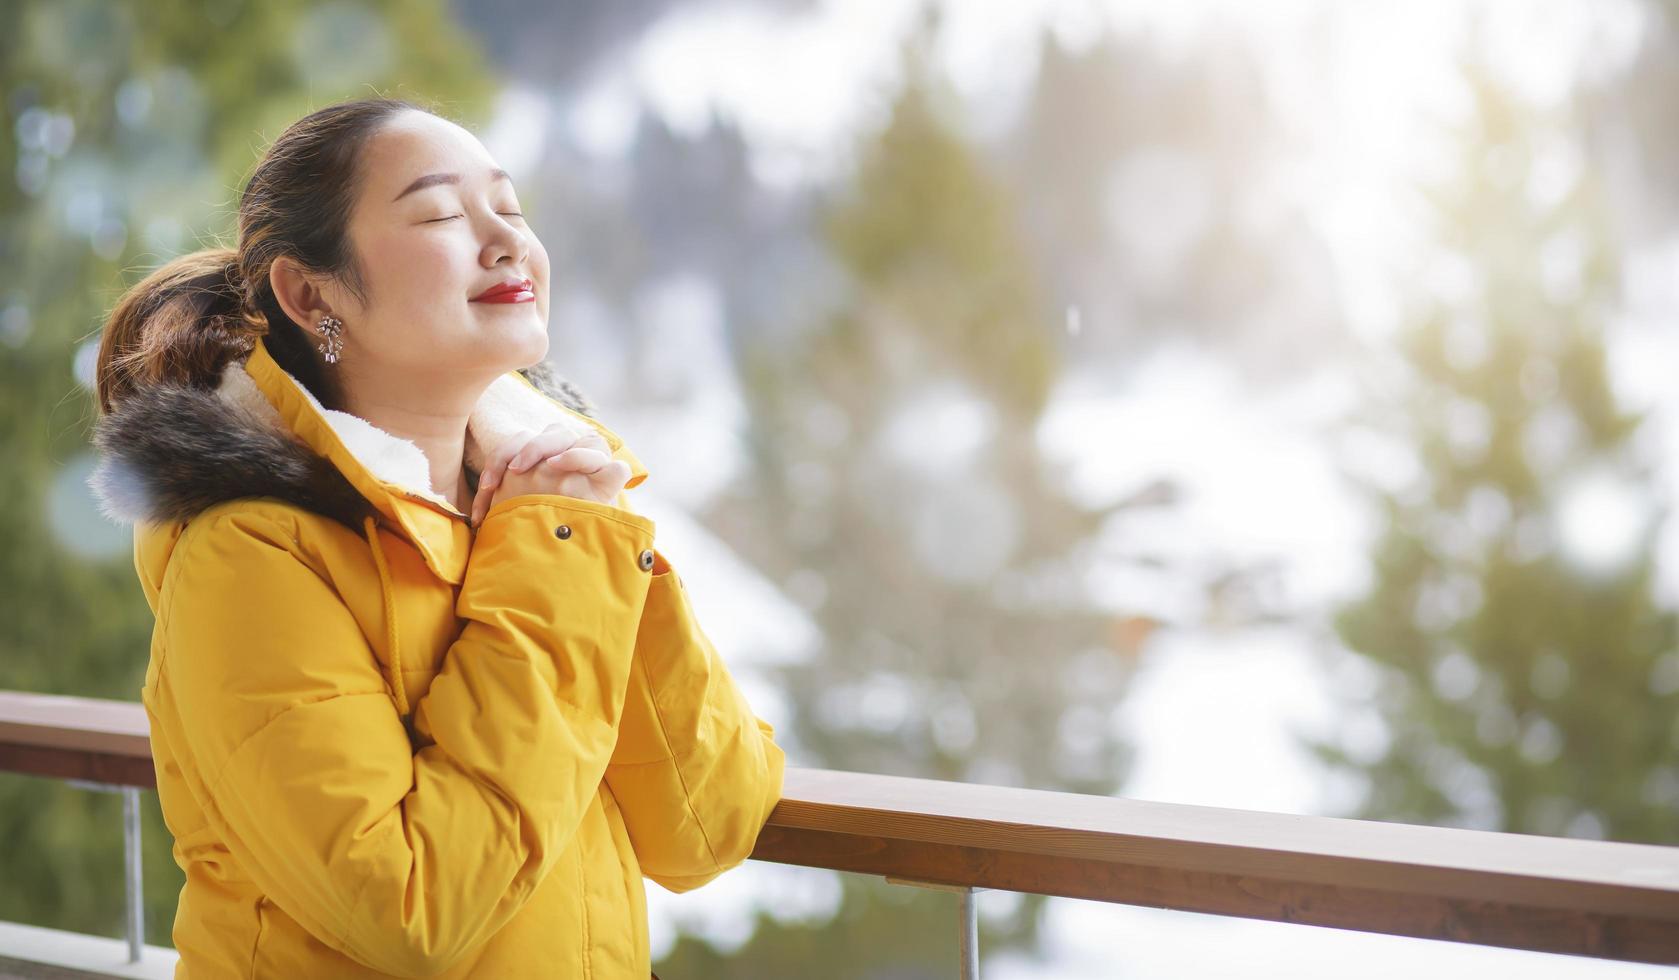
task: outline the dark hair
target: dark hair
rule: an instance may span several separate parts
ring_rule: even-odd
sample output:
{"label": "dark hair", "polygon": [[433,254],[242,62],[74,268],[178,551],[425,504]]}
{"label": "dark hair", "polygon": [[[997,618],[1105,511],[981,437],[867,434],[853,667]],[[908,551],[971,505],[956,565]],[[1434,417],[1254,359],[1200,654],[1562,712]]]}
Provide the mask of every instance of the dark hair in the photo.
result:
{"label": "dark hair", "polygon": [[97,361],[94,392],[101,417],[134,388],[163,383],[213,388],[227,362],[247,355],[261,336],[274,358],[329,408],[339,404],[338,393],[315,351],[309,334],[285,314],[268,280],[272,263],[287,255],[311,272],[336,278],[360,301],[366,302],[365,281],[347,234],[348,221],[363,178],[358,162],[364,145],[390,118],[408,110],[440,115],[435,108],[400,99],[366,98],[328,105],[294,122],[268,147],[239,195],[237,247],[211,247],[172,259],[125,292],[105,321]]}

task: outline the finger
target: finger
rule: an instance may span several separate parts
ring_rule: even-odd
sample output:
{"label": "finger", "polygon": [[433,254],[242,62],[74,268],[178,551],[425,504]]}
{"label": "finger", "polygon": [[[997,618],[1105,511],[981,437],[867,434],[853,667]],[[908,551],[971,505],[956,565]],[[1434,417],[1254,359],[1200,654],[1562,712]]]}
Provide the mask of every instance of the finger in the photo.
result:
{"label": "finger", "polygon": [[539,461],[556,455],[577,445],[589,445],[587,434],[565,426],[551,426],[531,438],[509,461],[508,469],[520,473]]}
{"label": "finger", "polygon": [[603,498],[603,502],[613,503],[621,492],[630,475],[631,470],[628,464],[620,460],[614,460],[593,477],[600,481]]}
{"label": "finger", "polygon": [[495,501],[495,493],[497,488],[481,481],[472,502],[472,523],[475,527],[480,524]]}
{"label": "finger", "polygon": [[486,501],[490,498],[491,490],[481,483],[472,503],[470,522],[475,528],[482,521],[483,515],[487,508]]}
{"label": "finger", "polygon": [[622,483],[627,477],[627,469],[620,463],[614,462],[605,465],[595,472],[589,473],[574,471],[566,473],[560,481],[562,493],[611,505],[620,491]]}
{"label": "finger", "polygon": [[541,465],[557,477],[556,488],[558,493],[583,499],[599,500],[599,493],[596,487],[598,473],[608,468],[613,461],[605,453],[585,448],[576,448],[543,461]]}
{"label": "finger", "polygon": [[524,429],[505,439],[495,447],[486,459],[480,474],[480,490],[498,485],[509,460],[533,437],[537,434],[534,430]]}
{"label": "finger", "polygon": [[630,474],[630,466],[621,460],[612,460],[599,469],[584,476],[588,483],[588,492],[596,499],[603,503],[614,504]]}
{"label": "finger", "polygon": [[628,463],[615,459],[603,472],[610,474],[603,496],[603,502],[614,503],[623,493],[624,487],[631,475],[632,471]]}
{"label": "finger", "polygon": [[562,471],[572,471],[588,474],[594,473],[613,461],[607,453],[588,447],[574,447],[549,457],[545,462]]}
{"label": "finger", "polygon": [[599,469],[591,472],[591,477],[601,486],[609,486],[615,481],[619,483],[626,482],[630,471],[628,464],[620,460],[612,459]]}

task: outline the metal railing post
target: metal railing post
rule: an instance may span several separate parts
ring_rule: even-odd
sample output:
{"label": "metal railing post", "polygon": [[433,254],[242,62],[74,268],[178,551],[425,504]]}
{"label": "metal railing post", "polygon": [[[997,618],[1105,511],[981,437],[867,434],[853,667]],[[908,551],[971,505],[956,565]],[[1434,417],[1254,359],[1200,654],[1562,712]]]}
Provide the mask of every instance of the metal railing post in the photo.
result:
{"label": "metal railing post", "polygon": [[130,963],[140,962],[144,945],[144,905],[142,863],[142,847],[139,788],[125,786],[122,790],[123,799],[124,845],[126,872],[126,929]]}
{"label": "metal railing post", "polygon": [[122,805],[125,895],[125,938],[127,942],[130,963],[140,963],[144,947],[144,907],[142,861],[142,844],[139,788],[73,778],[64,780],[68,785],[91,791],[120,793]]}
{"label": "metal railing post", "polygon": [[960,976],[965,980],[978,980],[978,940],[977,905],[974,888],[966,887],[959,891],[960,938],[961,943],[960,956]]}

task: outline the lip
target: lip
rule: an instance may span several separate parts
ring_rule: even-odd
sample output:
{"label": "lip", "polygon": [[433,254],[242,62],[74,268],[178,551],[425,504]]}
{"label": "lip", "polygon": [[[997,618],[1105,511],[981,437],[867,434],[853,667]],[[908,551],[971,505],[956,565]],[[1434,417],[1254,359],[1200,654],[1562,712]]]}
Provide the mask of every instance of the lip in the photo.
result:
{"label": "lip", "polygon": [[492,287],[471,298],[470,302],[503,303],[534,302],[533,282],[529,278],[509,279]]}

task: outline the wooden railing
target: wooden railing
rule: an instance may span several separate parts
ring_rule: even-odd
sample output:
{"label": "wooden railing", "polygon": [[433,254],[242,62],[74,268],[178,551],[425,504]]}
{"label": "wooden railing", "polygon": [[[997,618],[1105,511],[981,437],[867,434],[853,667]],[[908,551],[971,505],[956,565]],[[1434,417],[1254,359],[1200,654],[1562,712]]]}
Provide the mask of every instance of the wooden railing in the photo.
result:
{"label": "wooden railing", "polygon": [[[783,798],[760,835],[753,859],[867,874],[958,889],[990,888],[1630,961],[1679,964],[1679,847],[1573,839],[1207,807],[823,770],[793,769],[787,773]],[[0,770],[137,787],[155,786],[143,708],[134,703],[0,691]]]}

